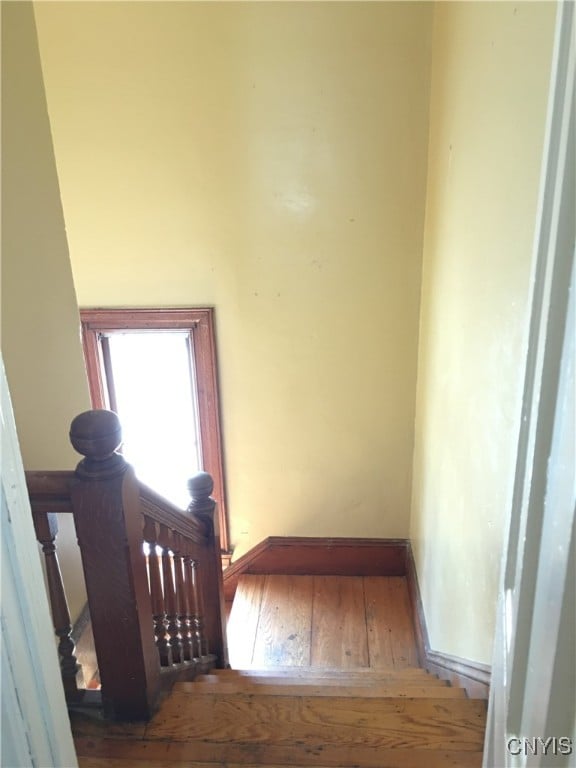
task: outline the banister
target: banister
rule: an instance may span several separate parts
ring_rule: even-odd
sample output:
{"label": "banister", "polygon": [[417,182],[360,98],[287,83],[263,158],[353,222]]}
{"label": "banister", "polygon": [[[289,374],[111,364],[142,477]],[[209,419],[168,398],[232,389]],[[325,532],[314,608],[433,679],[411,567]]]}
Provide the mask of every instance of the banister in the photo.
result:
{"label": "banister", "polygon": [[209,555],[207,560],[206,567],[199,576],[201,583],[201,588],[208,609],[205,613],[205,632],[212,642],[211,652],[215,653],[219,661],[219,666],[224,667],[229,666],[228,657],[225,610],[222,569],[220,555],[220,544],[218,532],[216,509],[216,502],[211,496],[213,485],[212,477],[207,472],[199,472],[189,480],[188,487],[191,497],[191,502],[187,510],[189,514],[203,521],[212,540],[212,545],[208,550]]}
{"label": "banister", "polygon": [[75,475],[73,471],[26,471],[25,475],[28,492],[33,512],[42,513],[73,513],[70,497],[70,482],[74,479]]}
{"label": "banister", "polygon": [[[155,708],[161,688],[171,685],[177,679],[188,679],[215,666],[228,666],[219,539],[215,517],[216,502],[211,498],[213,480],[207,473],[200,473],[188,482],[192,501],[185,512],[140,482],[117,449],[121,442],[121,426],[115,413],[101,410],[85,412],[74,419],[69,432],[72,444],[83,457],[75,472],[27,472],[27,481],[37,536],[45,555],[55,631],[58,636],[63,679],[70,704],[103,704],[108,715],[118,720],[148,720]],[[82,562],[102,691],[85,690],[82,686],[71,637],[69,614],[57,559],[55,542],[57,530],[55,511],[73,513]]]}
{"label": "banister", "polygon": [[142,509],[145,515],[159,523],[168,525],[171,529],[199,544],[206,544],[209,539],[205,523],[193,516],[189,515],[143,483],[139,483],[139,491],[142,504]]}
{"label": "banister", "polygon": [[77,416],[71,423],[70,436],[73,447],[85,457],[76,468],[76,477],[71,484],[71,496],[78,539],[80,547],[105,708],[108,714],[117,719],[148,719],[153,712],[160,690],[160,672],[152,628],[152,618],[145,558],[142,547],[142,522],[138,485],[132,468],[116,450],[121,445],[121,428],[117,415],[110,411],[88,411]]}

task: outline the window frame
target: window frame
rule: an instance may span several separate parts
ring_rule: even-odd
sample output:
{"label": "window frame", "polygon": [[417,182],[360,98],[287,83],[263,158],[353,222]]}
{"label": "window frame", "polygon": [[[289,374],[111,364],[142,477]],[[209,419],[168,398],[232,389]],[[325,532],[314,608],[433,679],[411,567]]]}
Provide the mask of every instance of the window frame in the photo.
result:
{"label": "window frame", "polygon": [[110,408],[104,373],[106,366],[99,341],[101,334],[119,331],[172,330],[187,330],[192,338],[193,362],[196,381],[201,453],[203,468],[212,475],[214,482],[213,498],[217,501],[217,522],[221,548],[224,553],[229,553],[229,530],[225,490],[215,337],[214,308],[81,308],[80,313],[83,346],[91,400],[93,408]]}

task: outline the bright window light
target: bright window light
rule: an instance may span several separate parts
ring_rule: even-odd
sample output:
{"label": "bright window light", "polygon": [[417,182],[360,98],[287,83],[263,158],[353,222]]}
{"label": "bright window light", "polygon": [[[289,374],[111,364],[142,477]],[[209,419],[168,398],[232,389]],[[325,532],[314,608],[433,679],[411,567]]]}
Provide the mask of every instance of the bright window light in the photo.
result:
{"label": "bright window light", "polygon": [[186,486],[187,480],[201,468],[197,407],[191,367],[190,334],[186,331],[111,333],[108,338],[116,398],[116,405],[123,429],[123,455],[134,466],[138,479],[180,507],[185,508],[190,501]]}

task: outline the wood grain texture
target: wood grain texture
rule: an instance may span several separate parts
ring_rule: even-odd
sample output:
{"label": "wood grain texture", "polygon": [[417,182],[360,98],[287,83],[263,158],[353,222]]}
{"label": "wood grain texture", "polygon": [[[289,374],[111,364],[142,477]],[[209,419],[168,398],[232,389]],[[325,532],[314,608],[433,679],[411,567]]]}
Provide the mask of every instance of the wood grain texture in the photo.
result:
{"label": "wood grain texture", "polygon": [[143,739],[145,734],[146,724],[142,722],[130,722],[122,723],[104,719],[98,716],[94,717],[78,711],[69,711],[72,730],[75,739],[81,738],[85,738],[89,740],[100,739],[119,739],[128,743],[136,740]]}
{"label": "wood grain texture", "polygon": [[72,513],[72,508],[70,497],[70,484],[74,477],[74,471],[25,471],[27,489],[30,500],[32,511],[38,513]]}
{"label": "wood grain texture", "polygon": [[310,662],[310,638],[312,623],[312,605],[313,583],[312,577],[266,576],[260,607],[260,612],[252,663],[254,667],[265,668],[280,664],[297,667],[308,666]]}
{"label": "wood grain texture", "polygon": [[216,742],[264,743],[278,745],[292,744],[365,746],[395,748],[477,750],[482,748],[485,723],[485,703],[477,700],[425,699],[374,699],[352,698],[253,696],[238,694],[225,698],[213,696],[200,697],[174,692],[145,730],[147,739],[176,740],[198,740]]}
{"label": "wood grain texture", "polygon": [[154,638],[145,559],[142,549],[142,524],[138,486],[133,470],[119,456],[115,460],[120,468],[116,475],[74,479],[70,488],[76,530],[81,553],[104,703],[109,714],[120,719],[147,719],[153,710],[160,691],[159,660]]}
{"label": "wood grain texture", "polygon": [[393,666],[398,668],[418,666],[417,652],[408,591],[405,579],[396,577],[381,579],[367,577],[364,581],[367,631],[370,657],[370,666],[376,668]]}
{"label": "wood grain texture", "polygon": [[314,580],[313,606],[311,631],[312,637],[311,657],[310,664],[317,667],[369,667],[369,662],[364,601],[363,579],[358,577],[342,577],[316,576]]}
{"label": "wood grain texture", "polygon": [[[179,768],[215,768],[216,766],[220,768],[246,768],[246,763],[232,763],[228,761],[224,763],[219,760],[218,763],[210,762],[186,761],[169,761],[163,760],[159,762],[155,760],[125,759],[118,759],[91,757],[81,757],[79,760],[79,768]],[[267,762],[266,765],[260,764],[265,768],[287,768],[285,763],[282,767],[277,763],[273,765]],[[327,766],[319,768],[329,768]]]}
{"label": "wood grain texture", "polygon": [[[283,768],[287,766],[313,766],[317,768],[349,768],[356,765],[365,768],[481,768],[483,754],[478,751],[376,748],[364,746],[343,746],[319,745],[312,747],[305,745],[289,746],[261,744],[217,744],[208,742],[168,742],[144,740],[136,742],[126,742],[113,739],[77,739],[75,743],[79,759],[80,768],[153,768],[191,767],[197,765],[204,767],[201,761],[206,761],[212,766],[216,764],[226,768],[265,766],[269,768]],[[125,764],[121,760],[140,761]]]}
{"label": "wood grain texture", "polygon": [[[398,697],[374,696],[378,689],[385,690],[377,681],[370,691],[370,669],[324,671],[294,667],[295,678],[288,677],[288,667],[271,687],[262,671],[219,670],[199,677],[206,682],[178,683],[147,726],[93,724],[81,733],[73,726],[80,768],[188,768],[218,765],[229,768],[251,767],[292,768],[433,768],[481,768],[486,702],[463,698],[464,691],[447,687],[444,682],[420,669],[410,668],[372,671],[375,677],[391,677],[400,691]],[[360,696],[352,696],[353,691],[340,686],[346,675],[361,681]],[[426,690],[421,686],[422,680],[436,681],[439,687]],[[308,671],[315,673],[307,685],[301,675]],[[326,691],[327,679],[337,684]]]}
{"label": "wood grain texture", "polygon": [[353,679],[360,679],[364,677],[371,682],[378,679],[400,679],[405,680],[409,678],[438,678],[424,669],[417,667],[374,669],[366,667],[360,667],[352,669],[346,669],[331,667],[306,667],[298,668],[292,667],[274,666],[274,669],[230,669],[214,670],[209,674],[215,674],[219,677],[228,675],[265,676],[279,677],[284,676],[291,678],[329,677],[334,679],[342,677]]}
{"label": "wood grain texture", "polygon": [[[228,627],[228,634],[231,663],[234,668],[278,667],[282,666],[330,669],[370,669],[375,670],[417,666],[417,651],[407,588],[404,577],[286,576],[243,575],[240,580]],[[280,635],[292,636],[292,644],[283,645],[281,636],[274,639],[276,651],[263,656],[263,651],[277,625]],[[296,639],[302,641],[310,635],[310,654],[305,648],[295,653]],[[282,648],[292,648],[290,659],[284,660],[280,652]],[[290,621],[297,622],[287,630]],[[254,649],[250,655],[250,643]],[[309,621],[306,631],[304,622]]]}
{"label": "wood grain texture", "polygon": [[384,698],[404,697],[409,698],[415,697],[422,698],[467,698],[464,689],[447,686],[424,686],[417,684],[409,686],[401,684],[393,685],[372,685],[356,686],[337,684],[339,685],[292,685],[284,683],[268,683],[264,686],[257,683],[223,682],[216,685],[212,683],[184,683],[188,688],[184,689],[180,688],[181,692],[196,696],[209,695],[226,695],[240,693],[255,695],[262,694],[280,696],[306,696]]}
{"label": "wood grain texture", "polygon": [[243,578],[230,612],[227,628],[229,651],[229,659],[232,667],[251,667],[256,639],[256,633],[260,616],[260,609],[266,576],[253,576],[248,578]]}
{"label": "wood grain texture", "polygon": [[198,677],[196,682],[207,685],[217,685],[225,683],[241,685],[283,685],[296,686],[321,685],[327,687],[349,686],[360,687],[364,689],[376,686],[397,687],[431,687],[440,688],[448,686],[448,682],[432,675],[425,673],[421,676],[404,677],[388,675],[376,674],[372,677],[367,675],[340,674],[321,676],[312,674],[313,668],[303,668],[298,668],[302,674],[292,676],[275,674],[275,669],[271,669],[269,675],[262,675],[259,671],[258,675],[228,675],[219,676],[207,675]]}

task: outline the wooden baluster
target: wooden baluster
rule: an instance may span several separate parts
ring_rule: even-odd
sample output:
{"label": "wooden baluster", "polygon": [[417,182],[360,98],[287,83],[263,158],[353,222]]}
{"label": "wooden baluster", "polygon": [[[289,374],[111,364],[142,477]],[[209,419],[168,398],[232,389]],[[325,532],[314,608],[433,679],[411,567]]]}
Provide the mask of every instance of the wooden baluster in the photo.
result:
{"label": "wooden baluster", "polygon": [[71,425],[70,436],[73,447],[85,457],[76,468],[76,478],[71,485],[71,498],[77,534],[81,552],[105,708],[110,715],[118,719],[133,720],[149,719],[154,711],[160,691],[160,668],[153,630],[153,620],[143,544],[142,517],[138,484],[132,469],[116,451],[121,442],[121,430],[118,418],[112,411],[87,411],[74,419]]}
{"label": "wooden baluster", "polygon": [[145,516],[144,529],[144,538],[151,548],[148,557],[148,564],[150,595],[154,626],[154,630],[161,666],[172,666],[172,649],[168,640],[166,614],[162,584],[161,561],[157,551],[157,524],[151,519]]}
{"label": "wooden baluster", "polygon": [[190,590],[190,594],[192,606],[192,633],[195,658],[200,658],[208,654],[209,650],[204,631],[204,619],[202,593],[197,565],[197,562],[188,556],[185,560],[188,569]]}
{"label": "wooden baluster", "polygon": [[166,620],[170,646],[172,650],[172,661],[176,664],[182,662],[182,644],[180,638],[180,633],[173,568],[171,541],[171,532],[167,526],[160,524],[160,544],[162,548],[162,567],[164,594],[164,602],[166,610]]}
{"label": "wooden baluster", "polygon": [[61,573],[56,550],[56,539],[58,531],[57,515],[52,513],[33,513],[33,519],[36,536],[38,541],[41,545],[45,557],[46,573],[54,631],[59,639],[58,648],[60,659],[61,672],[66,698],[70,700],[76,700],[82,697],[84,685],[82,669],[78,663],[75,653],[75,644],[71,636],[72,629],[70,616]]}
{"label": "wooden baluster", "polygon": [[185,568],[185,557],[182,553],[182,535],[174,533],[173,549],[177,606],[178,617],[182,647],[182,653],[183,661],[191,661],[193,658],[193,650],[190,621],[191,621],[189,601],[186,582],[188,574]]}
{"label": "wooden baluster", "polygon": [[211,495],[213,488],[213,480],[207,472],[200,472],[189,480],[188,486],[192,499],[187,511],[203,523],[207,535],[208,547],[205,559],[201,562],[202,574],[197,574],[195,566],[192,570],[196,583],[200,604],[209,608],[209,613],[201,612],[204,622],[205,636],[208,640],[211,653],[217,655],[217,667],[229,667],[227,646],[222,572],[219,536],[214,524],[217,519],[215,512],[216,503]]}
{"label": "wooden baluster", "polygon": [[191,658],[196,659],[200,657],[204,642],[202,631],[203,625],[197,598],[194,589],[194,560],[187,552],[182,559],[184,577],[186,584],[186,600],[188,607],[188,624],[190,631],[190,652]]}

